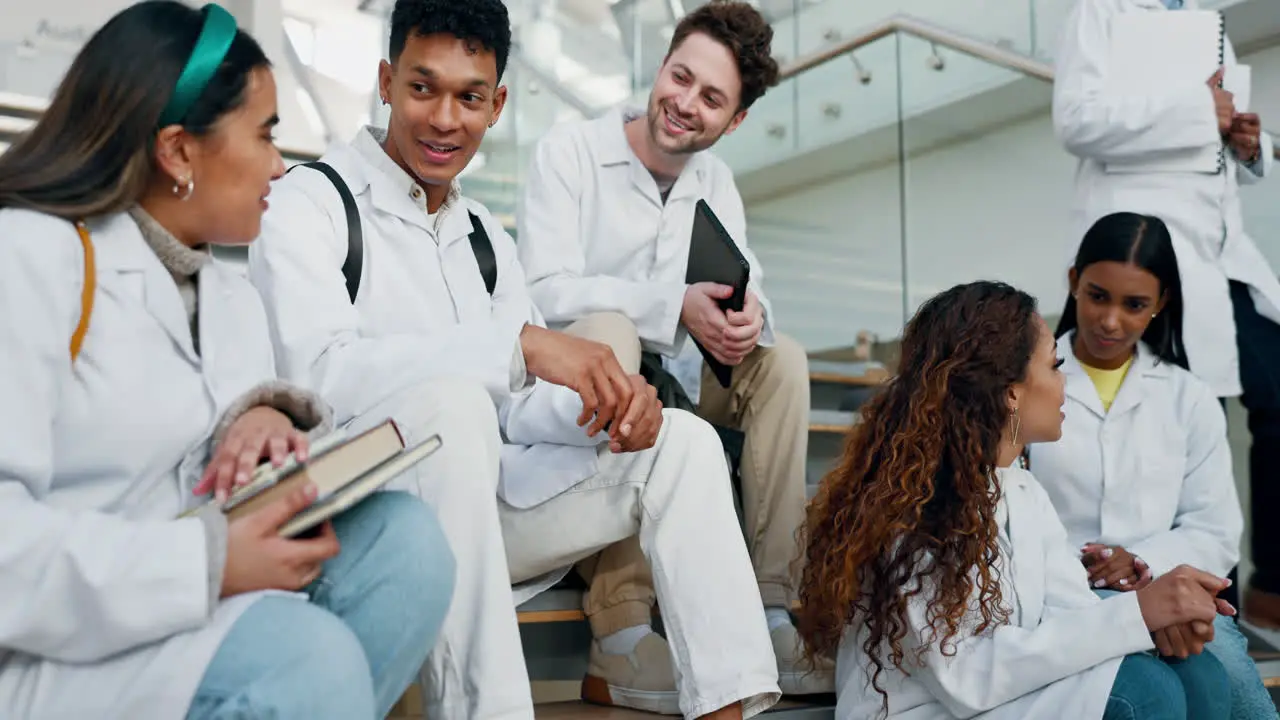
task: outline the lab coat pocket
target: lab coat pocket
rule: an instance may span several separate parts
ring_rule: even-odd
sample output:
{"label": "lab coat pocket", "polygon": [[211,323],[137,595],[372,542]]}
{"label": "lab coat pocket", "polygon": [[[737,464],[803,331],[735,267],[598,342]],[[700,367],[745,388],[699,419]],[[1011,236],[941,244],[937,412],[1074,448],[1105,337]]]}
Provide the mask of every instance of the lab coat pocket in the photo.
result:
{"label": "lab coat pocket", "polygon": [[1184,472],[1184,454],[1181,442],[1167,440],[1140,457],[1134,489],[1138,496],[1132,506],[1138,510],[1136,520],[1143,536],[1168,530],[1176,517]]}

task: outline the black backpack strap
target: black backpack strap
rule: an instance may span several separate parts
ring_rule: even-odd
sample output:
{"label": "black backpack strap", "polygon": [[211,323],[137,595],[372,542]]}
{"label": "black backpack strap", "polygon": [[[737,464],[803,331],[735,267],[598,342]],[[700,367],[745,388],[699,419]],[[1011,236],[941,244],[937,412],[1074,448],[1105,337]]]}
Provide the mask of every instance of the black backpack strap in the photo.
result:
{"label": "black backpack strap", "polygon": [[348,231],[348,245],[346,259],[342,268],[350,301],[354,303],[357,295],[362,273],[363,247],[363,234],[358,209],[354,198],[349,188],[338,172],[326,163],[317,160],[300,165],[317,170],[324,174],[332,183],[340,196],[344,209]]}
{"label": "black backpack strap", "polygon": [[496,260],[490,239],[481,221],[475,213],[469,212],[472,227],[472,231],[469,236],[471,246],[487,291],[492,296],[496,287],[497,275]]}

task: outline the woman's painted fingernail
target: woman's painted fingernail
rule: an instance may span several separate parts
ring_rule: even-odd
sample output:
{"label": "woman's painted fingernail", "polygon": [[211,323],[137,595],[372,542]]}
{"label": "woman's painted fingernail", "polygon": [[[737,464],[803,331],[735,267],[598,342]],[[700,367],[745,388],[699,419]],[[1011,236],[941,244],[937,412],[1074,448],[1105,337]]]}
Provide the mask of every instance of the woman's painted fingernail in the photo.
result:
{"label": "woman's painted fingernail", "polygon": [[1112,557],[1114,551],[1110,548],[1102,550],[1101,555],[1104,559]]}
{"label": "woman's painted fingernail", "polygon": [[1128,580],[1126,579],[1122,579],[1119,581],[1119,585],[1123,586],[1127,586],[1128,584]]}
{"label": "woman's painted fingernail", "polygon": [[1101,588],[1105,587],[1106,583],[1105,579],[1099,579],[1093,583],[1093,588]]}

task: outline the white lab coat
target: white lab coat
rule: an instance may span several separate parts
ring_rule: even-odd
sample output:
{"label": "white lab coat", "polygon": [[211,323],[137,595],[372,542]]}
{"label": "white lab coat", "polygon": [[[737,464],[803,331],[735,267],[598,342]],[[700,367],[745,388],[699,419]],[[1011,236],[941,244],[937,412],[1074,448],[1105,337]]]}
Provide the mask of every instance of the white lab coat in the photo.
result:
{"label": "white lab coat", "polygon": [[632,151],[624,133],[624,120],[644,111],[614,111],[594,120],[557,125],[538,141],[528,171],[519,213],[520,260],[529,279],[531,295],[552,326],[561,327],[596,312],[619,312],[634,321],[645,350],[675,357],[685,346],[688,331],[679,323],[686,287],[685,279],[696,202],[704,198],[750,265],[749,287],[760,300],[766,314],[760,345],[774,344],[773,312],[763,289],[763,270],[747,244],[744,206],[728,166],[708,150],[693,154],[663,203],[653,176]]}
{"label": "white lab coat", "polygon": [[1238,561],[1243,518],[1236,491],[1223,411],[1207,384],[1175,364],[1163,363],[1142,343],[1109,412],[1104,412],[1094,385],[1070,349],[1073,334],[1061,339],[1067,399],[1062,439],[1056,443],[1031,446],[1031,468],[1053,502],[1074,549],[1091,542],[1122,546],[1148,563],[1157,576],[1185,563],[1224,577]]}
{"label": "white lab coat", "polygon": [[[1011,468],[998,472],[1003,493],[998,510],[1002,595],[1013,613],[1008,624],[974,637],[977,617],[973,614],[963,627],[951,657],[944,657],[933,643],[921,666],[906,676],[888,663],[880,682],[889,695],[889,720],[946,720],[975,717],[991,720],[1100,720],[1122,657],[1154,647],[1139,608],[1136,594],[1126,593],[1102,601],[1089,589],[1085,570],[1067,543],[1066,534],[1042,488],[1028,471]],[[883,700],[867,681],[868,660],[862,650],[866,631],[848,633],[840,647],[837,663],[837,720],[859,720],[877,716]],[[923,594],[909,604],[909,626],[902,645],[909,661],[916,656],[926,625]]]}
{"label": "white lab coat", "polygon": [[273,362],[261,300],[244,279],[215,261],[198,272],[200,356],[194,351],[187,317],[176,284],[127,214],[107,216],[90,224],[97,265],[97,289],[87,338],[73,367],[67,346],[79,319],[84,260],[77,233],[70,223],[30,211],[0,210],[0,399],[0,600],[0,707],[7,718],[182,718],[214,652],[237,617],[258,594],[213,603],[204,526],[199,519],[172,519],[195,500],[190,492],[209,457],[211,432],[226,409],[257,384],[274,379]]}
{"label": "white lab coat", "polygon": [[[577,393],[527,376],[518,338],[523,326],[543,323],[529,298],[513,240],[482,204],[461,197],[433,217],[411,199],[409,186],[370,163],[356,147],[376,141],[363,129],[353,145],[335,144],[322,159],[342,175],[356,199],[364,235],[363,277],[354,307],[350,301],[341,272],[347,249],[347,229],[340,197],[328,179],[310,168],[292,171],[274,185],[260,240],[249,249],[249,275],[265,300],[282,377],[318,392],[333,406],[336,423],[345,424],[386,398],[431,378],[458,376],[478,380],[486,387],[497,409],[504,440],[498,496],[517,509],[535,506],[597,473],[597,449],[607,433],[591,438],[575,423],[583,405]],[[487,292],[469,241],[471,211],[483,221],[496,256],[497,282],[492,299]]]}
{"label": "white lab coat", "polygon": [[[1242,225],[1238,185],[1258,182],[1270,172],[1273,162],[1273,140],[1264,133],[1257,172],[1239,163],[1228,149],[1226,173],[1106,173],[1106,161],[1158,156],[1220,143],[1207,74],[1183,96],[1110,96],[1107,91],[1109,21],[1115,14],[1131,12],[1168,12],[1160,0],[1077,0],[1066,20],[1056,62],[1053,110],[1055,133],[1068,151],[1079,158],[1068,257],[1073,260],[1082,234],[1099,218],[1121,210],[1159,216],[1170,228],[1179,265],[1186,307],[1185,344],[1193,373],[1207,381],[1219,398],[1241,394],[1233,314],[1227,279],[1248,283],[1259,313],[1280,323],[1280,282]],[[1235,52],[1228,42],[1225,64],[1236,64]],[[1187,8],[1196,9],[1196,0],[1186,0]]]}

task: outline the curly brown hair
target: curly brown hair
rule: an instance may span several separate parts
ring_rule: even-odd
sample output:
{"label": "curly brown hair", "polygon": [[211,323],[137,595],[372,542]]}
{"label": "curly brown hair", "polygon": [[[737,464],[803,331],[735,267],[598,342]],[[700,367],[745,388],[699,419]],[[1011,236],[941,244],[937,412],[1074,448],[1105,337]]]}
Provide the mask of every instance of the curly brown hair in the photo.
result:
{"label": "curly brown hair", "polygon": [[880,682],[887,663],[906,673],[903,640],[909,630],[907,609],[910,599],[927,592],[929,636],[918,639],[922,650],[911,661],[918,663],[925,647],[936,646],[949,655],[967,618],[976,584],[981,620],[974,631],[977,635],[1010,619],[1001,594],[999,572],[993,565],[998,555],[996,509],[1001,492],[993,474],[1008,415],[1009,388],[1024,378],[1039,336],[1034,298],[1006,284],[982,281],[953,287],[925,303],[904,330],[899,373],[861,410],[863,420],[849,432],[839,465],[827,475],[809,507],[801,533],[804,550],[798,628],[811,659],[835,656],[843,637],[858,625],[868,633],[861,650],[869,656],[868,678],[888,707],[888,697]]}
{"label": "curly brown hair", "polygon": [[736,59],[742,85],[739,110],[747,109],[779,81],[779,67],[771,52],[773,29],[761,14],[748,3],[734,0],[713,0],[685,16],[676,26],[668,51],[668,56],[678,48],[689,35],[696,33],[705,34],[729,49]]}

